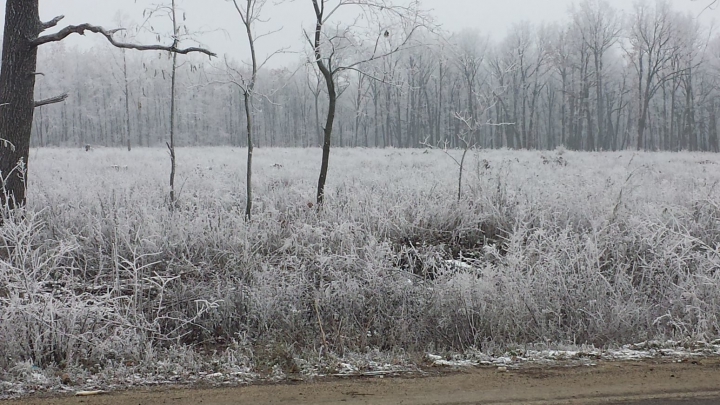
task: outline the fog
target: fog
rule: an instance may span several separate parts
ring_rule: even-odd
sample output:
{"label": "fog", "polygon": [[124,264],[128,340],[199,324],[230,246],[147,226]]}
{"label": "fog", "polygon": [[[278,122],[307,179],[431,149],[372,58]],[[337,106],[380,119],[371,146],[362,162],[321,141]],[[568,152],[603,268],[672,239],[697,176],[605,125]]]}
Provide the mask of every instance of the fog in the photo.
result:
{"label": "fog", "polygon": [[[573,0],[423,0],[422,4],[446,31],[456,32],[464,28],[473,28],[496,39],[503,37],[519,22],[528,21],[535,23],[565,21]],[[245,58],[247,53],[244,32],[240,26],[240,20],[231,1],[223,0],[179,0],[177,4],[185,11],[187,25],[198,41],[220,55],[226,55],[238,59]],[[131,1],[125,0],[40,0],[41,18],[47,21],[58,15],[66,15],[59,27],[70,24],[90,23],[107,27],[132,26],[143,22],[143,11],[154,8],[158,1],[140,0]],[[269,21],[259,30],[279,32],[265,38],[260,45],[260,52],[271,52],[277,49],[289,47],[290,51],[302,52],[304,46],[302,30],[312,20],[313,14],[310,0],[286,0],[281,2],[269,1],[263,16]],[[706,24],[720,16],[719,8],[707,9],[708,0],[672,0],[673,7],[700,17]],[[65,43],[69,46],[89,47],[99,44],[104,40],[99,38],[72,37]],[[160,32],[170,32],[170,22],[165,18],[157,17],[148,21],[148,25]],[[612,7],[626,12],[631,10],[634,2],[626,0],[608,0]],[[275,60],[275,64],[286,64],[297,59],[293,56],[287,55]],[[154,35],[142,39],[153,41]],[[2,20],[4,23],[4,8],[1,9]]]}

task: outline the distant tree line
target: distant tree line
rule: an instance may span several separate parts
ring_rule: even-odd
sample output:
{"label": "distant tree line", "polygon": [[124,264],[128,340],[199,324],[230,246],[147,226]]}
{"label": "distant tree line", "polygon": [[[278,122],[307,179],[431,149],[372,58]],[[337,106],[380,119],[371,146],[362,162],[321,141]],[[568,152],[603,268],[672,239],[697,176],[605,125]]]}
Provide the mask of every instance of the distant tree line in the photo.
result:
{"label": "distant tree line", "polygon": [[[669,1],[638,3],[630,13],[624,15],[601,0],[586,0],[573,7],[565,24],[517,23],[500,41],[491,41],[475,30],[414,36],[415,46],[348,71],[339,80],[339,95],[333,145],[349,147],[418,147],[422,145],[462,146],[458,135],[464,133],[472,145],[487,148],[553,149],[561,145],[574,150],[616,150],[620,149],[720,151],[717,126],[720,113],[720,37],[691,15],[673,9]],[[126,145],[126,129],[134,146],[162,146],[169,132],[168,123],[171,61],[165,53],[128,53],[109,47],[83,50],[56,43],[40,50],[36,98],[69,92],[66,102],[42,108],[35,113],[32,142],[34,146]],[[324,82],[309,57],[294,67],[263,70],[253,105],[253,126],[256,146],[316,147],[322,144],[323,118],[327,108]],[[210,61],[197,55],[178,68],[176,139],[177,145],[247,145],[243,93],[235,86],[228,86],[224,69],[245,70],[241,63]]]}

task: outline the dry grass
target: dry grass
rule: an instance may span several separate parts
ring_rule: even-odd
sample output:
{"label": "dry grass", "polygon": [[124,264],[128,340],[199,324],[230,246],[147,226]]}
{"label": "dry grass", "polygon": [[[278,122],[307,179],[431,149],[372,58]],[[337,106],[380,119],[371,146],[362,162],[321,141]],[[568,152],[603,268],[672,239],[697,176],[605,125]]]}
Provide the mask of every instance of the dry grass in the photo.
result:
{"label": "dry grass", "polygon": [[[656,338],[712,339],[720,336],[720,225],[718,156],[706,154],[661,154],[482,151],[473,155],[467,167],[463,200],[456,202],[457,167],[442,151],[338,149],[332,154],[326,209],[320,213],[307,207],[314,194],[320,150],[264,149],[256,150],[256,212],[250,225],[243,221],[244,150],[213,148],[178,149],[180,210],[167,210],[167,157],[162,149],[84,151],[59,149],[33,150],[30,163],[30,204],[24,217],[8,221],[0,230],[0,368],[21,363],[90,365],[118,362],[152,361],[155,352],[188,345],[199,351],[239,346],[254,363],[290,367],[297,352],[391,351],[456,350],[542,342],[609,345]],[[472,266],[452,264],[454,258]]]}

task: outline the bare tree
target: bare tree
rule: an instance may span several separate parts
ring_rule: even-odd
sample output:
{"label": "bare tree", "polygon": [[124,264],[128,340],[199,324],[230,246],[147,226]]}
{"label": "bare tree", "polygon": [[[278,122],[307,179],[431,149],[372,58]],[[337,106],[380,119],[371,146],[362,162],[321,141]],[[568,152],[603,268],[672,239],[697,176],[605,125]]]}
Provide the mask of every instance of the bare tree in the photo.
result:
{"label": "bare tree", "polygon": [[568,41],[570,34],[569,30],[565,28],[556,28],[550,51],[550,62],[554,69],[560,83],[560,91],[562,95],[562,102],[560,106],[560,138],[556,140],[562,145],[567,145],[567,141],[569,133],[569,115],[571,94],[570,87],[571,86],[570,79],[572,68],[572,59],[570,47]]}
{"label": "bare tree", "polygon": [[[305,35],[313,51],[314,61],[324,78],[328,95],[328,109],[326,123],[323,132],[323,152],[316,198],[318,209],[323,206],[333,127],[336,113],[339,90],[337,81],[338,75],[349,70],[354,70],[361,74],[367,74],[358,67],[369,62],[386,57],[405,47],[413,33],[421,27],[426,26],[426,19],[420,11],[418,1],[413,1],[407,6],[396,5],[390,0],[341,0],[336,4],[328,0],[312,0],[315,17],[315,28],[312,36],[306,30]],[[376,21],[378,26],[365,37],[362,36],[359,24],[360,17],[356,18],[354,23],[342,29],[338,24],[331,30],[327,29],[331,18],[337,14],[338,10],[354,6],[360,10],[359,16]],[[372,30],[368,25],[365,30]]]}
{"label": "bare tree", "polygon": [[[118,79],[113,72],[115,79],[123,86],[123,92],[125,111],[125,120],[124,133],[126,146],[128,151],[131,151],[131,135],[130,112],[130,100],[129,102],[130,94],[130,81],[128,76],[127,57],[127,49],[121,49],[122,57],[122,63],[116,62],[120,67],[122,71],[122,80]],[[120,26],[124,26],[122,14],[117,14],[116,23]],[[128,38],[127,30],[120,33],[123,42],[127,42]]]}
{"label": "bare tree", "polygon": [[322,75],[315,67],[309,66],[307,76],[307,87],[313,97],[314,103],[315,130],[317,145],[322,146],[323,136],[323,131],[320,122],[319,106],[320,100],[320,95],[322,91],[322,85],[323,79]]}
{"label": "bare tree", "polygon": [[[709,27],[693,15],[669,10],[670,39],[665,46],[668,56],[648,85],[649,57],[640,32],[643,24],[626,24],[617,45],[608,45],[616,31],[602,29],[613,21],[611,12],[601,12],[603,0],[588,0],[570,13],[567,21],[551,26],[520,24],[501,41],[489,44],[479,69],[466,71],[457,62],[460,32],[453,41],[439,41],[439,36],[416,33],[400,52],[334,74],[337,102],[331,145],[413,147],[426,138],[435,146],[447,139],[451,148],[464,148],[456,134],[468,131],[467,125],[452,116],[456,112],[473,122],[514,123],[501,126],[473,125],[473,144],[484,147],[534,148],[609,149],[637,147],[638,125],[647,99],[644,148],[671,150],[716,150],[720,101],[717,70],[720,48]],[[35,97],[44,98],[71,89],[70,96],[60,107],[37,110],[33,126],[32,145],[119,144],[129,127],[132,143],[151,144],[165,143],[169,129],[170,81],[170,58],[145,57],[143,53],[125,52],[126,69],[119,52],[65,48],[59,44],[45,46],[40,55]],[[289,81],[284,70],[261,69],[250,101],[252,141],[255,152],[258,145],[296,146],[301,142],[324,145],[328,99],[326,80],[317,66],[313,47],[306,47],[309,59],[297,60],[310,74]],[[203,54],[178,59],[174,144],[219,145],[232,144],[245,146],[247,124],[242,92],[231,86],[206,86],[212,79],[205,75],[186,74],[185,65],[200,65]],[[370,57],[377,42],[377,54],[390,52],[402,42],[401,24],[390,24],[370,13],[353,22],[352,13],[366,10],[356,4],[346,4],[323,27],[320,51],[333,59],[333,67],[348,65]],[[231,78],[246,86],[252,76],[249,52],[245,61],[227,61]],[[655,20],[655,0],[650,0],[645,7],[646,21]],[[118,62],[105,65],[91,61],[114,54]],[[167,27],[162,44],[170,45],[171,30]],[[658,86],[654,97],[645,97],[645,90]],[[326,14],[339,4],[339,0],[329,1]],[[133,41],[132,33],[126,40],[114,33],[116,41]],[[482,111],[483,104],[492,106],[491,111]],[[349,97],[342,96],[342,88],[347,88]],[[653,34],[650,22],[644,31]],[[108,73],[118,79],[107,82]],[[243,11],[246,3],[236,0]],[[263,49],[256,47],[261,60]],[[124,86],[125,73],[130,86]],[[262,32],[263,23],[254,27]]]}
{"label": "bare tree", "polygon": [[664,83],[680,74],[682,70],[670,64],[678,49],[673,40],[675,33],[675,15],[672,11],[668,2],[661,0],[652,8],[645,3],[636,4],[629,38],[631,47],[627,52],[637,73],[638,87],[638,113],[637,136],[637,149],[647,149],[648,145],[645,138],[645,134],[648,124],[651,100]]}
{"label": "bare tree", "polygon": [[123,63],[123,74],[125,106],[126,118],[125,133],[127,148],[128,151],[131,151],[131,136],[130,132],[131,128],[130,123],[130,119],[129,96],[130,98],[129,83],[127,69],[127,60],[126,49],[122,49]]}
{"label": "bare tree", "polygon": [[[572,12],[573,21],[584,43],[590,50],[593,56],[596,94],[596,119],[597,141],[601,144],[605,141],[607,116],[605,116],[603,91],[604,87],[604,66],[603,62],[606,52],[618,41],[621,30],[621,22],[615,10],[604,0],[584,0],[577,8],[573,7]],[[595,145],[590,145],[590,149],[595,149]]]}
{"label": "bare tree", "polygon": [[169,46],[159,45],[143,45],[119,42],[113,36],[119,29],[109,30],[89,24],[70,25],[52,34],[40,35],[45,31],[58,25],[64,16],[59,16],[47,22],[39,21],[39,0],[7,0],[0,78],[0,103],[2,110],[0,117],[0,138],[12,144],[15,148],[0,148],[0,175],[3,191],[0,195],[0,203],[11,208],[24,205],[26,198],[25,173],[27,169],[33,118],[35,108],[65,100],[66,94],[38,101],[34,99],[35,79],[37,75],[37,52],[39,47],[45,44],[60,41],[73,34],[97,33],[103,36],[114,46],[126,49],[167,51],[174,54],[181,53],[201,52],[210,56],[215,54],[205,49],[194,47],[179,49],[176,42]]}
{"label": "bare tree", "polygon": [[467,93],[467,117],[462,120],[469,129],[473,130],[470,134],[473,144],[478,144],[477,107],[475,102],[476,96],[478,75],[483,64],[487,47],[487,38],[482,37],[478,31],[474,30],[463,30],[454,38],[450,40],[456,45],[450,48],[455,55],[454,62],[456,66],[463,78]]}
{"label": "bare tree", "polygon": [[458,174],[457,196],[455,197],[459,203],[462,198],[462,189],[464,169],[464,165],[469,151],[477,146],[474,140],[473,134],[477,132],[478,123],[471,117],[456,112],[453,118],[463,123],[463,127],[459,132],[455,134],[458,145],[462,150],[462,154],[459,160],[450,152],[450,141],[447,139],[435,145],[426,141],[420,143],[421,145],[431,149],[440,149],[457,164],[459,169]]}
{"label": "bare tree", "polygon": [[241,89],[243,97],[246,120],[247,140],[246,185],[246,203],[245,216],[247,220],[251,220],[253,202],[252,195],[252,169],[253,147],[253,98],[259,70],[269,58],[259,64],[256,52],[256,41],[269,34],[256,35],[254,28],[255,24],[261,21],[261,14],[263,9],[266,4],[266,0],[232,0],[236,10],[240,17],[246,33],[250,51],[251,65],[251,71],[248,78],[236,69],[230,69],[240,77],[231,81]]}
{"label": "bare tree", "polygon": [[246,183],[246,200],[245,217],[248,221],[252,219],[253,196],[252,181],[252,168],[254,145],[254,137],[253,133],[254,123],[254,108],[253,103],[256,96],[256,89],[259,73],[271,58],[285,51],[285,49],[276,50],[270,53],[263,59],[258,58],[256,45],[258,40],[278,32],[277,30],[258,34],[256,30],[256,24],[266,22],[262,17],[263,8],[267,5],[267,0],[231,0],[240,18],[247,37],[250,52],[249,73],[232,67],[226,60],[226,69],[230,77],[230,82],[239,88],[243,97],[246,122],[247,142]]}
{"label": "bare tree", "polygon": [[[488,58],[488,68],[498,90],[492,94],[494,105],[495,103],[495,115],[494,122],[498,123],[510,120],[510,111],[507,105],[505,90],[509,87],[510,83],[509,76],[514,75],[516,68],[512,54],[506,49],[498,46],[490,50],[490,55]],[[498,147],[504,147],[512,148],[516,147],[514,140],[513,132],[515,131],[514,126],[507,125],[505,126],[497,127],[496,142]]]}
{"label": "bare tree", "polygon": [[[176,169],[175,138],[176,97],[177,69],[177,53],[172,53],[171,88],[170,127],[170,139],[167,145],[170,154],[171,162],[170,185],[170,205],[171,209],[175,206],[176,200],[174,185]],[[173,42],[173,47],[177,47],[179,40],[179,30],[180,26],[177,20],[177,10],[175,0],[171,0],[171,6],[169,13],[172,22],[173,32],[172,36]]]}
{"label": "bare tree", "polygon": [[[171,164],[171,168],[169,181],[170,189],[170,208],[174,209],[176,202],[175,185],[176,163],[175,137],[176,127],[176,104],[177,82],[177,73],[178,67],[177,52],[172,52],[172,62],[170,75],[171,79],[170,104],[169,142],[166,142],[169,152]],[[171,0],[170,4],[164,4],[156,5],[154,9],[146,10],[145,14],[148,19],[158,14],[162,17],[168,18],[172,24],[172,48],[177,48],[184,36],[189,36],[189,32],[178,19],[178,8],[175,0]],[[185,34],[180,33],[184,29]],[[183,20],[186,18],[183,13]]]}
{"label": "bare tree", "polygon": [[503,45],[507,50],[507,56],[513,68],[509,80],[510,93],[512,97],[512,106],[510,106],[515,123],[511,128],[515,138],[513,145],[518,148],[536,148],[535,119],[537,101],[544,84],[540,79],[551,69],[548,62],[550,53],[547,44],[547,34],[544,29],[537,30],[527,22],[515,26],[513,32],[505,41]]}
{"label": "bare tree", "polygon": [[691,150],[699,150],[699,138],[696,126],[696,103],[695,99],[696,95],[695,82],[697,78],[697,68],[704,62],[705,52],[708,46],[709,36],[702,35],[702,30],[698,21],[689,15],[676,15],[676,34],[673,40],[676,52],[671,63],[679,73],[677,77],[679,86],[683,87],[685,103],[683,107],[683,123],[679,141]]}
{"label": "bare tree", "polygon": [[[366,80],[366,75],[358,74],[356,78],[356,85],[354,88],[355,92],[355,96],[353,100],[354,119],[353,128],[353,147],[358,147],[358,141],[360,128],[360,124],[363,119],[363,110],[365,97],[368,90],[365,86]],[[367,132],[365,132],[366,138],[367,141]]]}

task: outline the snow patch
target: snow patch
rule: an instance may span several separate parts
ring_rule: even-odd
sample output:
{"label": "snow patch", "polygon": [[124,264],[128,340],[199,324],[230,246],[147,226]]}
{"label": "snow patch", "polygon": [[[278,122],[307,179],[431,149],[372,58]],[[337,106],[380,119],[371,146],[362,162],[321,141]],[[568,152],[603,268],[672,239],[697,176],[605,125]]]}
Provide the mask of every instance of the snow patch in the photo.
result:
{"label": "snow patch", "polygon": [[471,350],[463,354],[454,354],[445,357],[433,354],[427,354],[426,358],[433,366],[452,367],[468,367],[489,366],[517,368],[521,364],[531,363],[536,364],[550,364],[560,362],[571,362],[579,364],[594,365],[597,360],[612,361],[629,361],[662,358],[680,360],[697,357],[720,356],[720,339],[710,343],[702,342],[691,342],[667,341],[663,342],[652,341],[626,345],[615,349],[597,349],[592,347],[575,350],[531,350],[519,351],[499,356],[492,356],[479,351]]}

